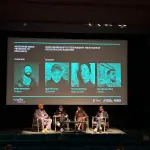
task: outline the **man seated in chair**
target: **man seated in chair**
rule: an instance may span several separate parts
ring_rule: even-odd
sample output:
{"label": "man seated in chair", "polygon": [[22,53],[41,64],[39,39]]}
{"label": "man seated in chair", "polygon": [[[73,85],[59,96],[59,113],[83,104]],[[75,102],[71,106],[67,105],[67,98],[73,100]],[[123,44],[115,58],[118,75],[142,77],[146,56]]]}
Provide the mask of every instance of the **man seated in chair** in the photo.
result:
{"label": "man seated in chair", "polygon": [[101,132],[102,130],[102,123],[104,125],[106,123],[105,120],[106,119],[110,118],[109,117],[107,112],[105,110],[104,112],[104,107],[103,106],[99,106],[99,109],[97,114],[96,115],[97,126],[96,127],[94,130],[94,132],[99,132],[97,131]]}
{"label": "man seated in chair", "polygon": [[[79,106],[78,105],[77,110],[75,114],[76,121],[81,122],[87,121],[85,120],[89,117],[87,115],[81,106]],[[84,130],[84,125],[86,124],[82,123],[77,123],[77,127],[79,132],[81,129]]]}
{"label": "man seated in chair", "polygon": [[39,104],[38,107],[39,108],[35,111],[34,116],[34,118],[38,120],[36,121],[38,121],[41,128],[42,128],[42,132],[49,132],[51,130],[51,126],[52,120],[49,115],[48,115],[44,109],[44,108],[43,104]]}
{"label": "man seated in chair", "polygon": [[54,117],[56,117],[56,123],[55,121],[56,124],[59,128],[62,133],[64,131],[64,127],[65,127],[63,123],[65,121],[67,121],[68,116],[66,112],[63,108],[63,106],[59,106],[59,109],[54,113]]}

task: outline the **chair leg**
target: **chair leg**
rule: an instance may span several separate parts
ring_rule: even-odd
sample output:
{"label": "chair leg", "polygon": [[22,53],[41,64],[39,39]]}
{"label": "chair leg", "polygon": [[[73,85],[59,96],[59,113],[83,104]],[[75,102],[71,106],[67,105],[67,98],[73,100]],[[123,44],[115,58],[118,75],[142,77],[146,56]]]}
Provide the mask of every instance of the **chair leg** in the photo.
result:
{"label": "chair leg", "polygon": [[69,123],[67,123],[67,129],[69,132]]}
{"label": "chair leg", "polygon": [[106,126],[104,124],[104,133],[106,129],[105,128]]}
{"label": "chair leg", "polygon": [[56,131],[56,122],[55,124],[55,133]]}
{"label": "chair leg", "polygon": [[37,129],[39,133],[39,122],[37,120]]}
{"label": "chair leg", "polygon": [[54,119],[55,131],[56,133],[56,116]]}
{"label": "chair leg", "polygon": [[89,125],[87,120],[86,129],[87,132],[89,129]]}

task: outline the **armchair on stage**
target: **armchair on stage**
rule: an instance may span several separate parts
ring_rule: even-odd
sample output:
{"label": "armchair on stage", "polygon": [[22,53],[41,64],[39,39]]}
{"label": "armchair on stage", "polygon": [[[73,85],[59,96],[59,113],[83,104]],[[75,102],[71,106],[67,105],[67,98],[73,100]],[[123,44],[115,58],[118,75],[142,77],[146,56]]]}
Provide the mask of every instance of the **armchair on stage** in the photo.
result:
{"label": "armchair on stage", "polygon": [[32,126],[32,130],[31,128],[32,132],[35,126],[36,127],[38,132],[39,132],[40,128],[39,121],[38,119],[33,117]]}
{"label": "armchair on stage", "polygon": [[104,130],[104,133],[108,128],[109,130],[109,118],[107,117],[103,117],[103,119],[101,119],[97,117],[92,116],[92,128],[93,130],[95,126],[95,129],[98,125],[98,119],[102,120],[100,122],[100,124]]}
{"label": "armchair on stage", "polygon": [[68,121],[69,123],[69,118],[67,114],[67,117],[59,117],[56,115],[54,115],[53,118],[54,129],[56,132],[57,126],[59,127],[63,125],[63,126],[67,126],[66,127],[67,132],[69,129],[69,125]]}
{"label": "armchair on stage", "polygon": [[[33,121],[32,121],[32,129],[31,130],[33,131],[35,127],[37,130],[38,133],[41,130],[45,129],[47,127],[47,123],[49,123],[49,126],[50,126],[49,128],[49,130],[51,130],[51,122],[52,122],[52,119],[50,117],[47,118],[48,121],[46,123],[45,122],[43,123],[43,128],[42,125],[41,126],[42,123],[40,118],[35,118],[35,117],[33,117]],[[48,122],[49,121],[49,122]]]}
{"label": "armchair on stage", "polygon": [[80,118],[82,119],[77,118],[77,116],[74,116],[74,120],[75,124],[74,123],[75,127],[75,131],[77,128],[79,131],[79,127],[80,125],[82,129],[80,130],[85,130],[85,131],[89,130],[89,117],[87,116],[84,118]]}

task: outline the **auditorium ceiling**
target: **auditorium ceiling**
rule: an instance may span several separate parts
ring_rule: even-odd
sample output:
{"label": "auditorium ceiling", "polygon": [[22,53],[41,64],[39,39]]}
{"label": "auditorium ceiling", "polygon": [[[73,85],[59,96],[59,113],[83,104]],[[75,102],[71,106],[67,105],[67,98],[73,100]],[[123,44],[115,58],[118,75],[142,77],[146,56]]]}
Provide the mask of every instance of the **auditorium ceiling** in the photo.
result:
{"label": "auditorium ceiling", "polygon": [[89,21],[92,25],[101,24],[115,24],[113,25],[122,24],[126,24],[133,28],[149,28],[150,24],[150,1],[146,0],[140,0],[142,1],[134,0],[111,0],[113,1],[107,0],[20,0],[0,0],[0,24],[23,23],[26,27],[26,23],[36,23],[62,25],[84,25],[89,23]]}

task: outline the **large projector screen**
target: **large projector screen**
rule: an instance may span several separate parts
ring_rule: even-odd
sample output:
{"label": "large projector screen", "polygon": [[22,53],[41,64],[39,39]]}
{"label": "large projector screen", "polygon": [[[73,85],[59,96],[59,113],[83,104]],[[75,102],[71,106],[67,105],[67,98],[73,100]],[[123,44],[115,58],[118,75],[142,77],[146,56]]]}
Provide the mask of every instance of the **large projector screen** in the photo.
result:
{"label": "large projector screen", "polygon": [[41,103],[51,105],[123,105],[127,105],[127,40],[98,40],[76,39],[51,39],[29,38],[8,38],[7,69],[7,96],[6,100],[8,105],[33,105]]}

